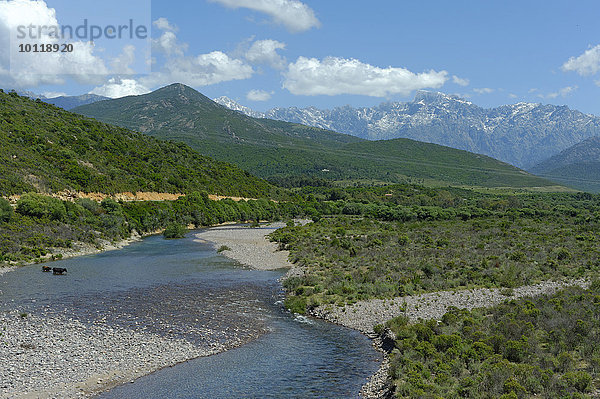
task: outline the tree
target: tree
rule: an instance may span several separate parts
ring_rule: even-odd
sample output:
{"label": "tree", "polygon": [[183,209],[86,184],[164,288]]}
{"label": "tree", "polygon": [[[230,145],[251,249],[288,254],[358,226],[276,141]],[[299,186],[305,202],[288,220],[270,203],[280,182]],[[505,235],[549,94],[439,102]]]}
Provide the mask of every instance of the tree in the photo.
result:
{"label": "tree", "polygon": [[52,220],[63,220],[66,216],[66,209],[63,202],[58,199],[34,193],[29,193],[23,195],[17,203],[17,212],[25,216],[29,216],[37,218],[48,218]]}
{"label": "tree", "polygon": [[6,200],[2,198],[0,198],[0,222],[9,222],[11,219],[13,215],[13,209],[9,202]]}

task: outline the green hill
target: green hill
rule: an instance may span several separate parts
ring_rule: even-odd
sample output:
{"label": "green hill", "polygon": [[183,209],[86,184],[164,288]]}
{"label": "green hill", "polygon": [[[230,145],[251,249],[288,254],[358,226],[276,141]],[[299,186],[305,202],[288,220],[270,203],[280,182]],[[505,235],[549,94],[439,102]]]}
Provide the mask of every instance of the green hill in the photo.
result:
{"label": "green hill", "polygon": [[600,137],[592,137],[581,142],[542,162],[532,168],[532,172],[541,175],[553,181],[585,191],[594,192],[600,192]]}
{"label": "green hill", "polygon": [[174,84],[148,94],[98,102],[76,108],[74,111],[106,122],[116,124],[157,137],[185,142],[202,154],[233,163],[260,177],[284,179],[289,177],[306,176],[337,180],[364,180],[395,183],[415,179],[423,179],[434,183],[494,187],[528,187],[548,186],[554,184],[491,158],[437,145],[401,139],[388,141],[372,142],[326,130],[286,122],[252,118],[219,105],[191,88],[180,84]]}
{"label": "green hill", "polygon": [[251,197],[267,197],[280,195],[280,190],[233,165],[213,160],[197,153],[183,143],[167,142],[121,128],[109,125],[65,111],[52,105],[19,96],[15,93],[0,93],[0,195],[16,194],[29,191],[35,191],[47,193],[65,190],[112,193],[128,191],[148,191],[182,193],[204,190],[210,193]]}

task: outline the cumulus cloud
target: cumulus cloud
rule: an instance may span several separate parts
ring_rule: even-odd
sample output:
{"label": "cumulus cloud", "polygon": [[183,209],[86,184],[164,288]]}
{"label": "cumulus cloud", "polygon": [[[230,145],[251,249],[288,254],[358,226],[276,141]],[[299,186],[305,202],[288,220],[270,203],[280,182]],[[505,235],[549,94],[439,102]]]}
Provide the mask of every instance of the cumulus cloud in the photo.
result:
{"label": "cumulus cloud", "polygon": [[[98,82],[102,75],[106,74],[108,70],[103,60],[94,54],[95,49],[93,43],[73,41],[73,52],[67,53],[46,53],[42,56],[38,53],[20,53],[16,58],[13,46],[13,57],[11,65],[11,55],[10,36],[16,34],[18,25],[28,26],[32,24],[36,26],[59,26],[55,10],[48,7],[44,1],[22,0],[5,1],[0,0],[0,83],[5,86],[24,87],[32,87],[44,84],[63,84],[65,75],[70,75],[80,83],[91,83]],[[42,32],[42,37],[38,39],[23,39],[19,43],[42,43],[51,44],[58,43],[58,39],[49,35],[48,32]]]}
{"label": "cumulus cloud", "polygon": [[319,27],[320,23],[312,9],[300,1],[296,0],[208,0],[220,4],[232,9],[245,8],[260,12],[269,15],[275,23],[285,26],[289,31],[294,33],[308,30],[315,27]]}
{"label": "cumulus cloud", "polygon": [[153,87],[160,85],[164,85],[176,82],[180,82],[192,86],[205,86],[227,81],[248,79],[253,75],[254,71],[252,67],[241,60],[232,58],[226,54],[220,51],[213,51],[213,52],[196,56],[190,56],[175,58],[168,61],[161,70],[139,80],[146,86]]}
{"label": "cumulus cloud", "polygon": [[154,21],[153,20],[153,25],[157,28],[164,31],[170,31],[175,32],[178,30],[176,26],[172,25],[171,24],[168,20],[168,19],[164,17],[161,17]]}
{"label": "cumulus cloud", "polygon": [[276,50],[285,49],[286,44],[275,40],[263,40],[255,41],[245,54],[245,58],[251,63],[258,64],[265,64],[270,66],[275,69],[283,70],[286,66],[286,59],[278,54]]}
{"label": "cumulus cloud", "polygon": [[577,72],[580,76],[587,76],[596,74],[600,69],[600,45],[598,45],[585,51],[584,53],[577,57],[572,57],[566,62],[562,66],[562,71],[573,71]]}
{"label": "cumulus cloud", "polygon": [[108,82],[101,86],[95,88],[89,93],[112,98],[118,98],[130,95],[139,95],[147,93],[151,91],[146,87],[142,85],[134,79],[123,79],[116,77],[108,79]]}
{"label": "cumulus cloud", "polygon": [[490,94],[494,92],[495,90],[491,88],[474,88],[473,91],[478,94]]}
{"label": "cumulus cloud", "polygon": [[187,44],[178,42],[176,34],[177,28],[171,24],[166,18],[162,17],[153,22],[154,26],[163,31],[162,35],[157,39],[152,39],[152,50],[170,56],[183,56],[188,48]]}
{"label": "cumulus cloud", "polygon": [[455,75],[453,75],[452,78],[453,83],[454,83],[461,86],[468,86],[470,83],[469,79],[461,78]]}
{"label": "cumulus cloud", "polygon": [[210,53],[193,56],[186,54],[188,48],[187,44],[179,42],[175,33],[176,28],[165,18],[160,18],[152,24],[164,31],[160,38],[153,40],[153,49],[161,52],[167,56],[167,61],[155,72],[139,79],[143,87],[154,87],[178,82],[193,86],[205,86],[227,81],[249,79],[254,73],[254,68],[242,60],[231,56],[221,51],[214,51]]}
{"label": "cumulus cloud", "polygon": [[408,95],[411,91],[428,88],[440,88],[448,79],[448,73],[444,71],[430,71],[417,74],[403,68],[388,67],[382,68],[363,63],[358,60],[333,57],[328,57],[322,60],[314,58],[299,57],[296,62],[289,64],[287,69],[284,73],[283,87],[293,94],[302,95],[334,95],[347,94],[364,95],[376,97],[386,97],[393,94]]}
{"label": "cumulus cloud", "polygon": [[560,97],[565,97],[569,95],[578,89],[578,86],[574,85],[576,86],[568,86],[560,89],[556,92],[553,92],[546,95],[540,94],[539,93],[538,97],[546,99],[554,99]]}
{"label": "cumulus cloud", "polygon": [[271,93],[261,90],[251,90],[246,94],[246,98],[251,101],[268,101],[272,96],[272,91]]}
{"label": "cumulus cloud", "polygon": [[111,62],[112,72],[116,74],[135,74],[134,70],[130,66],[135,62],[135,46],[131,45],[126,45],[123,49],[122,53]]}

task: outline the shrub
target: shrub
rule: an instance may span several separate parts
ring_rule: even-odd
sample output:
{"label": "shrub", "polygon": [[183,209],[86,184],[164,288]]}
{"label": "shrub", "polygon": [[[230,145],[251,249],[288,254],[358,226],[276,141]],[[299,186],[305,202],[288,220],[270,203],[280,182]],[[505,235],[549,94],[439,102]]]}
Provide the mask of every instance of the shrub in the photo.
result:
{"label": "shrub", "polygon": [[163,234],[166,239],[174,239],[183,238],[187,232],[187,228],[185,226],[175,223],[170,223],[172,224],[168,225]]}
{"label": "shrub", "polygon": [[34,193],[29,193],[23,195],[17,203],[16,211],[22,215],[38,218],[48,218],[52,220],[63,220],[66,215],[66,209],[63,202],[58,199]]}
{"label": "shrub", "polygon": [[13,209],[9,202],[6,200],[2,198],[0,198],[0,222],[8,222],[12,219],[13,213]]}
{"label": "shrub", "polygon": [[225,245],[223,245],[219,247],[217,251],[219,253],[225,251],[231,250],[232,249]]}

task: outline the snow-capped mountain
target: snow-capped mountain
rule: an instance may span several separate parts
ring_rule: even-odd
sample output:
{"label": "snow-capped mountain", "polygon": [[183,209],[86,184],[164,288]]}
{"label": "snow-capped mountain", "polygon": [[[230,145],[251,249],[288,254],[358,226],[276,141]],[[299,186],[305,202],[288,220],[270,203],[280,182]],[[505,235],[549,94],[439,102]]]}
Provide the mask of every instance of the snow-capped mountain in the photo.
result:
{"label": "snow-capped mountain", "polygon": [[244,106],[229,98],[225,96],[223,96],[213,100],[213,101],[230,109],[236,111],[238,111],[246,115],[256,118],[265,118],[264,113],[252,110],[251,108]]}
{"label": "snow-capped mountain", "polygon": [[520,103],[489,109],[482,108],[460,97],[436,92],[419,91],[412,102],[392,102],[369,108],[339,107],[329,110],[322,110],[314,107],[302,108],[274,108],[264,113],[256,112],[225,97],[214,100],[220,104],[254,117],[261,117],[299,123],[349,134],[372,140],[407,138],[444,145],[490,156],[523,168],[528,168],[587,138],[600,135],[600,118],[561,106],[532,103]]}

